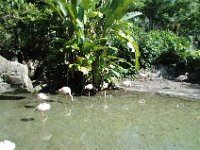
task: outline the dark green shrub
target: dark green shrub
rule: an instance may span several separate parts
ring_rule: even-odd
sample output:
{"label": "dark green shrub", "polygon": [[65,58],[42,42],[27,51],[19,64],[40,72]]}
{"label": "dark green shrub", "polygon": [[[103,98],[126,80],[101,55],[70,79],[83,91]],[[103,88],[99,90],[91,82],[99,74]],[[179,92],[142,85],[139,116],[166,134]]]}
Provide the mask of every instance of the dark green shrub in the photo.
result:
{"label": "dark green shrub", "polygon": [[48,49],[48,42],[49,38],[48,36],[49,32],[48,27],[51,25],[48,21],[50,17],[49,13],[47,8],[43,8],[40,6],[33,3],[33,4],[23,0],[16,0],[14,1],[10,0],[0,1],[0,23],[1,21],[0,30],[0,54],[6,56],[7,58],[12,57],[17,55],[21,57],[21,60],[26,59],[36,59],[40,58],[45,54]]}

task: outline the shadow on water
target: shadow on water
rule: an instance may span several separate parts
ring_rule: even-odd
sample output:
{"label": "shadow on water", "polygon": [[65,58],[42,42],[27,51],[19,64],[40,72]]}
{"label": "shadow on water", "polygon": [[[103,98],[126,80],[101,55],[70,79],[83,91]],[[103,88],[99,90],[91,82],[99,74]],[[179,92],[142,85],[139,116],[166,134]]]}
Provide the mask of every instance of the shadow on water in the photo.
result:
{"label": "shadow on water", "polygon": [[35,119],[31,117],[32,118],[21,118],[20,121],[24,122],[28,122],[36,120]]}
{"label": "shadow on water", "polygon": [[62,101],[58,100],[45,100],[46,102],[53,103],[64,103]]}
{"label": "shadow on water", "polygon": [[27,98],[23,96],[12,96],[4,95],[0,95],[0,100],[21,100]]}
{"label": "shadow on water", "polygon": [[28,109],[32,109],[36,107],[35,106],[31,104],[26,104],[24,107]]}
{"label": "shadow on water", "polygon": [[56,102],[59,103],[63,103],[65,102],[59,101]]}
{"label": "shadow on water", "polygon": [[56,102],[53,100],[46,100],[46,102]]}

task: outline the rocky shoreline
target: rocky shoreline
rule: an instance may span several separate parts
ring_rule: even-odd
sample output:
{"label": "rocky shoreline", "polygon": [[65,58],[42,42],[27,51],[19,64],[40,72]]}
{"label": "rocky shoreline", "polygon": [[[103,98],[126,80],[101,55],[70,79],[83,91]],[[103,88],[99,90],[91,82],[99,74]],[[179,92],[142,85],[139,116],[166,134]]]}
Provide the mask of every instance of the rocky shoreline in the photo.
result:
{"label": "rocky shoreline", "polygon": [[16,90],[20,90],[28,92],[33,92],[34,90],[31,79],[29,78],[28,71],[29,71],[27,65],[22,64],[16,61],[10,61],[1,56],[0,55],[0,60],[1,64],[0,69],[0,93],[9,92],[13,92]]}
{"label": "rocky shoreline", "polygon": [[[169,72],[169,70],[162,66],[159,67],[153,70],[147,71],[142,69],[138,72],[137,79],[138,80],[131,81],[131,86],[127,88],[127,90],[132,91],[142,92],[149,93],[154,93],[162,95],[172,96],[189,99],[194,100],[200,100],[200,84],[195,84],[184,82],[176,82],[176,78],[173,74]],[[28,75],[29,70],[27,66],[23,64],[21,64],[16,61],[9,61],[4,58],[0,56],[1,65],[0,70],[0,93],[9,92],[13,92],[18,89],[23,90],[27,92],[37,92],[44,88],[44,87],[40,86],[40,85],[33,87],[31,79],[29,77],[29,73]],[[199,79],[199,75],[200,74],[196,73],[196,79]],[[122,80],[118,83],[123,82]]]}

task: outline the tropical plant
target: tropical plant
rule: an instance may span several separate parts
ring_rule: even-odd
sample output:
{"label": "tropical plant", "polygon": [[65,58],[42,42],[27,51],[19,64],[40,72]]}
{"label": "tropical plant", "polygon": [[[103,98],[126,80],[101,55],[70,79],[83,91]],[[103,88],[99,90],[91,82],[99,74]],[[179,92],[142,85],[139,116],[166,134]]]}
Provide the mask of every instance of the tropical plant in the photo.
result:
{"label": "tropical plant", "polygon": [[[139,69],[138,57],[139,59],[139,53],[137,44],[135,43],[128,30],[128,28],[131,24],[128,20],[139,14],[134,13],[132,12],[125,15],[125,13],[130,3],[130,1],[121,0],[117,1],[91,0],[83,0],[79,1],[75,0],[71,0],[67,1],[63,0],[45,0],[46,3],[58,14],[62,21],[62,24],[65,29],[63,37],[54,37],[51,46],[51,51],[47,58],[51,57],[55,54],[59,55],[63,52],[64,59],[62,63],[63,64],[67,65],[70,70],[72,77],[75,72],[82,72],[87,82],[94,82],[95,86],[99,86],[102,81],[106,80],[112,82],[112,76],[120,77],[119,70],[123,70],[121,64],[122,63],[128,64],[132,67],[134,66],[123,58],[118,57],[119,49],[127,50],[127,46],[125,47],[120,47],[129,41],[134,49],[134,53],[131,54],[135,61],[135,69]],[[117,39],[121,44],[116,44]]]}

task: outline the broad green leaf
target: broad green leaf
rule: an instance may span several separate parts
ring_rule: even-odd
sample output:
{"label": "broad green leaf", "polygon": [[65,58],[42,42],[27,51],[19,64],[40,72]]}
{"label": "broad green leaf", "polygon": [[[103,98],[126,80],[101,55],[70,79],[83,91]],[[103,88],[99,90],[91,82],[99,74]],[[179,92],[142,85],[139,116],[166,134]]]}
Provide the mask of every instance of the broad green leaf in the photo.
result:
{"label": "broad green leaf", "polygon": [[92,4],[94,3],[93,0],[82,0],[81,3],[81,4],[84,9],[85,10],[89,10],[87,9],[91,8]]}

